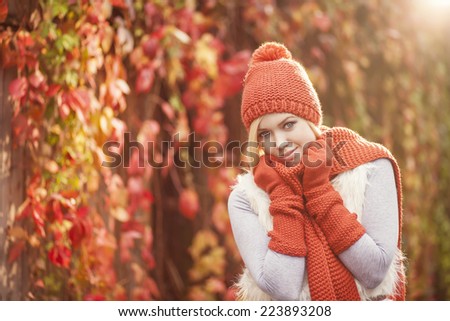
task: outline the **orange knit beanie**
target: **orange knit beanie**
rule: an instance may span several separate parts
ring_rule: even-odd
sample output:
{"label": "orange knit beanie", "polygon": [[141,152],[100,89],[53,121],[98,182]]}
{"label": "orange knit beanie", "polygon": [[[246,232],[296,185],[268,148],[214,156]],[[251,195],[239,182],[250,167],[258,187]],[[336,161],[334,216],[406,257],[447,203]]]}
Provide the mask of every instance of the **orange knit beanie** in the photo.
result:
{"label": "orange knit beanie", "polygon": [[244,85],[241,108],[241,112],[242,120],[247,130],[248,130],[252,122],[260,116],[270,113],[291,113],[312,122],[317,126],[320,126],[322,122],[322,114],[320,102],[316,92],[305,70],[301,64],[292,59],[292,55],[284,45],[274,42],[266,42],[254,51],[247,73],[244,79]]}

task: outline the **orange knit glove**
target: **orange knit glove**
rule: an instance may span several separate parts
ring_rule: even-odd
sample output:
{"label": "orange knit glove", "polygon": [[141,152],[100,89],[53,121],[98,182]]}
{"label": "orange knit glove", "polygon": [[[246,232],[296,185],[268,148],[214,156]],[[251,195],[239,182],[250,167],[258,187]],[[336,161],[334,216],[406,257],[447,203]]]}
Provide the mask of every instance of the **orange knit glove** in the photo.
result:
{"label": "orange knit glove", "polygon": [[270,239],[268,246],[271,250],[288,255],[301,257],[306,256],[306,249],[304,229],[304,213],[303,196],[295,194],[286,182],[281,177],[277,172],[276,168],[283,165],[263,155],[254,171],[254,179],[256,184],[261,188],[268,193],[271,201],[269,210],[273,218],[273,230],[268,233]]}
{"label": "orange knit glove", "polygon": [[305,166],[302,183],[306,200],[306,208],[308,213],[318,224],[325,236],[332,250],[335,254],[339,254],[348,248],[361,238],[365,231],[364,227],[357,221],[357,215],[348,211],[345,207],[342,199],[340,195],[333,187],[329,179],[332,166],[326,163],[327,151],[325,139],[319,139],[303,151],[303,156],[302,160]]}

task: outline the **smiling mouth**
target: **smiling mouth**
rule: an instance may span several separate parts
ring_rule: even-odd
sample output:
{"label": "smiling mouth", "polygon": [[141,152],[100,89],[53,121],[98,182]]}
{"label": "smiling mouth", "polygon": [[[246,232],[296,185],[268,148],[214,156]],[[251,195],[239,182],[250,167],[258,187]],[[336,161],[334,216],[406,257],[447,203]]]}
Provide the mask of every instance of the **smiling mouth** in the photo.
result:
{"label": "smiling mouth", "polygon": [[282,156],[278,156],[279,159],[283,160],[287,160],[293,157],[294,153],[298,148],[298,147],[286,153]]}

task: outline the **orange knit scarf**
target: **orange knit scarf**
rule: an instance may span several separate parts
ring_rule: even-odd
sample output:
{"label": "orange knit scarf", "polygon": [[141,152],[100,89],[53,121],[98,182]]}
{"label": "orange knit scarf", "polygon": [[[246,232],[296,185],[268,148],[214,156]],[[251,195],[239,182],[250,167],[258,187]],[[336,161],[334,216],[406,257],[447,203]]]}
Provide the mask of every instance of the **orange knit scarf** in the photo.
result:
{"label": "orange knit scarf", "polygon": [[[353,277],[351,273],[331,250],[321,229],[312,218],[308,217],[305,221],[305,234],[307,249],[306,264],[309,286],[312,300],[361,300]],[[394,170],[398,197],[399,219],[399,230],[398,247],[401,248],[402,212],[402,196],[401,179],[399,167],[395,159],[388,149],[381,145],[367,141],[355,132],[343,127],[330,128],[322,126],[322,138],[326,138],[326,142],[332,141],[331,145],[333,150],[333,163],[330,179],[343,172],[380,158],[388,158],[391,162]],[[298,177],[293,175],[293,171],[286,167],[285,172],[280,172],[281,176],[285,178],[293,189],[300,188]],[[393,300],[405,300],[404,275],[400,275],[401,280],[398,284],[395,295],[389,298]],[[349,240],[351,245],[358,240]]]}

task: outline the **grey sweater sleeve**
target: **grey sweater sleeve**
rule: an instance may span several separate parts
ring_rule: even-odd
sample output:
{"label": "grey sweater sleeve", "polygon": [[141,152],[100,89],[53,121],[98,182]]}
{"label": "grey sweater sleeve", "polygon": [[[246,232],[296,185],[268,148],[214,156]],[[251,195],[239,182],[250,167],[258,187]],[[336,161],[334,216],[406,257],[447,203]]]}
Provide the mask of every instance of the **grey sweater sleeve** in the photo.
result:
{"label": "grey sweater sleeve", "polygon": [[[368,288],[374,288],[382,281],[394,257],[398,235],[398,213],[397,194],[393,169],[388,159],[381,159],[371,162],[375,166],[369,175],[368,184],[366,188],[362,223],[367,232],[351,247],[339,255],[340,259],[358,281]],[[260,288],[275,300],[298,300],[305,272],[305,258],[284,255],[273,251],[268,248],[269,238],[252,209],[245,193],[242,189],[236,188],[231,192],[228,202],[228,208],[233,234],[242,258],[246,266]]]}

